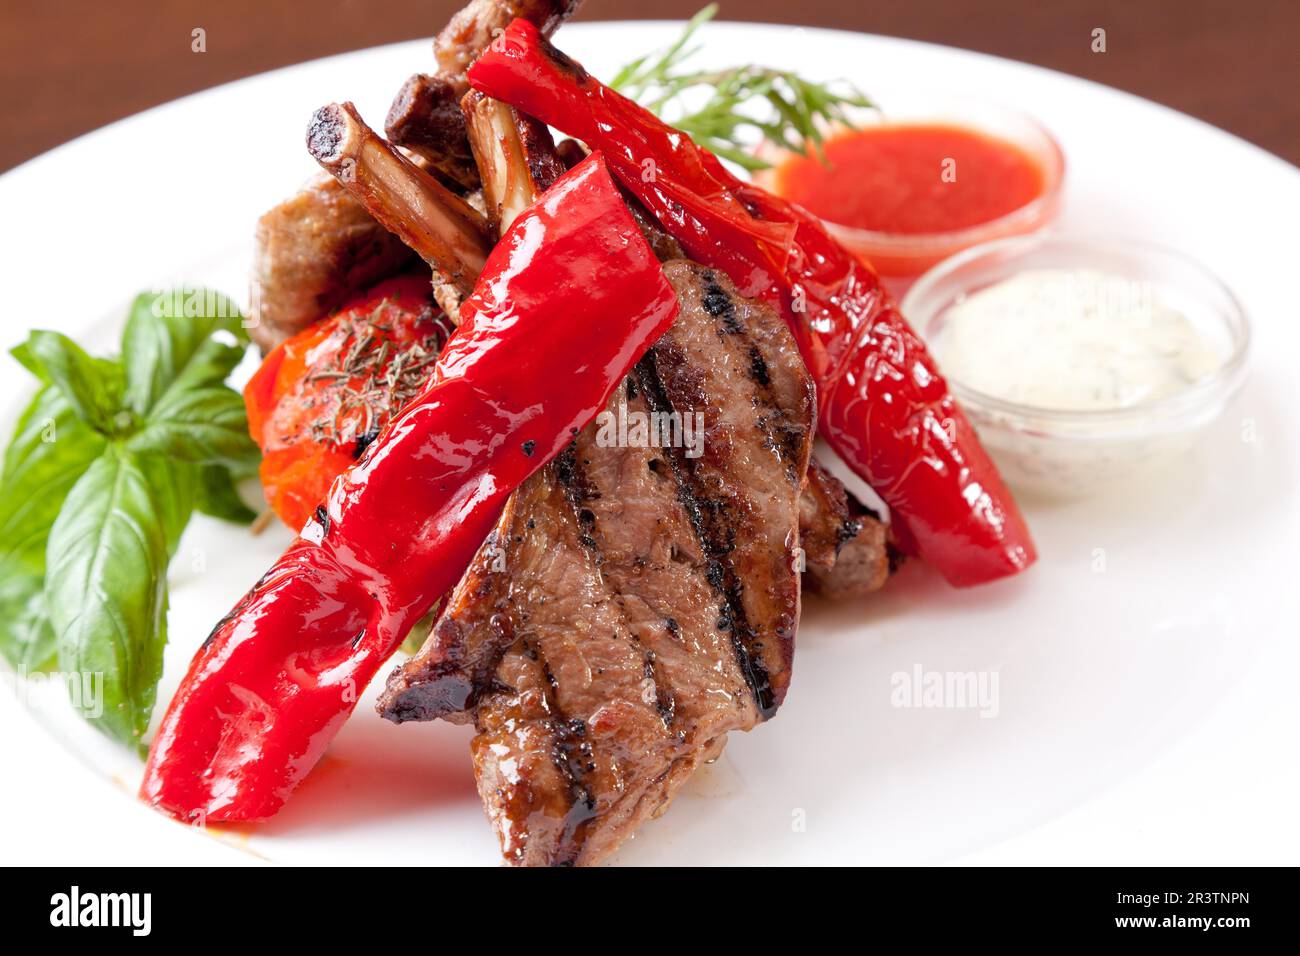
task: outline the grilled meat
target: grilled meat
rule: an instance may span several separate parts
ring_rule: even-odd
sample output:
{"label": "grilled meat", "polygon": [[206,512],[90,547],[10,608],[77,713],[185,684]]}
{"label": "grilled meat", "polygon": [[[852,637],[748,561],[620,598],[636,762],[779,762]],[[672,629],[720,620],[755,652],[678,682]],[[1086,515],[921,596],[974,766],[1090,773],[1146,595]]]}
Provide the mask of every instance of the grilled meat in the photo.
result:
{"label": "grilled meat", "polygon": [[[813,418],[813,390],[789,331],[776,313],[740,298],[725,276],[684,260],[664,266],[683,304],[678,321],[615,393],[605,415],[579,434],[568,451],[518,490],[419,655],[394,672],[379,708],[391,720],[473,720],[478,731],[472,746],[479,789],[508,861],[517,864],[594,863],[616,848],[633,829],[663,807],[699,763],[717,756],[730,730],[747,730],[774,713],[788,689],[800,596],[793,551],[798,539],[798,499],[807,466]],[[703,415],[703,445],[666,448],[639,441],[610,441],[614,421],[674,412],[683,424]]]}
{"label": "grilled meat", "polygon": [[394,100],[385,123],[386,137],[393,143],[415,153],[466,190],[478,186],[478,170],[467,144],[465,121],[459,103],[469,89],[464,72],[484,48],[516,17],[528,18],[548,37],[576,10],[582,0],[473,0],[455,14],[433,43],[440,70],[434,75],[416,74],[405,82]]}
{"label": "grilled meat", "polygon": [[411,249],[377,223],[334,179],[323,175],[314,178],[303,190],[263,215],[257,225],[250,300],[251,337],[265,351],[303,329],[362,290],[416,262]]}
{"label": "grilled meat", "polygon": [[[256,234],[254,266],[250,284],[250,334],[264,352],[303,329],[370,286],[416,263],[409,248],[375,221],[355,198],[336,181],[322,177],[260,218]],[[386,125],[390,141],[418,155],[440,182],[463,192],[477,186],[478,175],[469,146],[459,101],[468,89],[463,72],[487,43],[517,15],[530,19],[549,36],[577,7],[581,0],[473,0],[444,27],[434,46],[442,70],[434,77],[416,76],[399,92]],[[459,283],[435,272],[434,284],[440,301],[454,317]]]}
{"label": "grilled meat", "polygon": [[434,41],[434,52],[442,74],[464,81],[465,72],[482,50],[515,19],[522,18],[531,21],[543,35],[548,37],[577,10],[583,0],[472,0],[465,7],[455,13]]}
{"label": "grilled meat", "polygon": [[804,584],[812,590],[828,598],[841,600],[859,597],[879,589],[889,577],[894,561],[887,540],[887,527],[876,514],[847,492],[843,484],[814,459],[810,464],[800,506],[801,546],[804,550],[805,564]]}
{"label": "grilled meat", "polygon": [[[818,462],[812,458],[800,502],[800,523],[801,545],[805,553],[805,583],[818,593],[835,601],[861,597],[881,588],[901,557],[888,546],[887,527],[876,514],[847,492],[843,484]],[[634,219],[643,235],[661,261],[684,257],[684,251],[636,199],[625,194]]]}
{"label": "grilled meat", "polygon": [[403,84],[391,106],[385,122],[385,135],[393,143],[420,157],[464,192],[479,185],[479,174],[466,137],[465,121],[458,104],[465,91],[465,83],[440,75],[414,74]]}

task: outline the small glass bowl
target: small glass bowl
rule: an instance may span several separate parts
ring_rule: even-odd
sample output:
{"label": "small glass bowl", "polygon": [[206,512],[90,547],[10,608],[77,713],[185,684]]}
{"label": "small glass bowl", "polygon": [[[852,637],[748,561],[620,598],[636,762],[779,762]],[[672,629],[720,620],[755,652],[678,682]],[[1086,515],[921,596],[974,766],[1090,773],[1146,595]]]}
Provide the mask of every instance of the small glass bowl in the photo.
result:
{"label": "small glass bowl", "polygon": [[[944,124],[972,130],[1016,145],[1040,166],[1043,176],[1043,190],[1034,200],[996,219],[954,231],[930,233],[895,233],[861,229],[822,219],[829,232],[844,246],[873,266],[896,296],[901,296],[916,278],[937,263],[965,249],[994,239],[1034,232],[1048,225],[1058,212],[1066,162],[1058,142],[1038,120],[1018,110],[974,98],[909,91],[879,96],[879,109],[854,111],[850,117],[855,129],[886,125]],[[755,181],[771,190],[778,185],[775,170],[756,173]],[[760,157],[778,166],[783,154],[769,145],[759,150]],[[834,136],[835,128],[823,128],[823,135]]]}
{"label": "small glass bowl", "polygon": [[1188,449],[1202,429],[1222,412],[1243,382],[1250,340],[1249,319],[1231,291],[1203,266],[1182,254],[1147,242],[1063,237],[1045,233],[999,240],[967,250],[941,263],[918,280],[900,305],[903,313],[929,343],[942,370],[944,362],[944,331],[947,312],[968,295],[1029,269],[1091,269],[1147,283],[1163,303],[1182,313],[1221,358],[1216,371],[1172,395],[1124,408],[1096,410],[1059,410],[1012,402],[974,389],[950,378],[949,383],[1008,482],[1017,488],[1055,496],[1077,497],[1136,476]]}

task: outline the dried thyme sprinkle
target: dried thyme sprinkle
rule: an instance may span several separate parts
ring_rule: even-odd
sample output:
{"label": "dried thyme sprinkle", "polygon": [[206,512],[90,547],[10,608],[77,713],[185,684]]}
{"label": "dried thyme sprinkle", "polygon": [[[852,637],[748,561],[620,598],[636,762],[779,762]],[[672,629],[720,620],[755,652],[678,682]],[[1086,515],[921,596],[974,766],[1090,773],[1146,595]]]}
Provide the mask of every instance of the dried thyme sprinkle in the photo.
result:
{"label": "dried thyme sprinkle", "polygon": [[344,336],[341,347],[335,351],[331,363],[310,373],[306,380],[340,382],[338,401],[332,414],[311,424],[313,440],[343,445],[375,431],[414,397],[423,386],[445,340],[447,331],[440,321],[435,332],[407,345],[395,345],[387,336],[394,326],[386,319],[391,300],[384,299],[370,315],[341,322],[338,333]]}

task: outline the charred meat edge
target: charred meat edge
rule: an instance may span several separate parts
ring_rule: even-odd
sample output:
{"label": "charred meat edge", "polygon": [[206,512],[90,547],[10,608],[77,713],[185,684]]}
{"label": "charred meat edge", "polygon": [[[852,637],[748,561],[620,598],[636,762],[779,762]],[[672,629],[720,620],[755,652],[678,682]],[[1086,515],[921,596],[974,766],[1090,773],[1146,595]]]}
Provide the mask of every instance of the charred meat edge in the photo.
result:
{"label": "charred meat edge", "polygon": [[479,172],[466,137],[466,124],[458,103],[464,89],[450,78],[438,75],[414,74],[403,84],[391,106],[385,122],[385,133],[390,142],[419,157],[448,180],[457,191],[464,193],[477,188],[480,183]]}

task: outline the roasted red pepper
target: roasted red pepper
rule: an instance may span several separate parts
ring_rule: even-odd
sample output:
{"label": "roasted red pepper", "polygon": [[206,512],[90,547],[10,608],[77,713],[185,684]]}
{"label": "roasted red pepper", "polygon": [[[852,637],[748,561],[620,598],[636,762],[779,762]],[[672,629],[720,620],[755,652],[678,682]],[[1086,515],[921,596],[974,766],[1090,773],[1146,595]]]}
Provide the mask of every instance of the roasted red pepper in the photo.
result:
{"label": "roasted red pepper", "polygon": [[697,261],[726,271],[744,294],[763,298],[783,310],[819,390],[819,431],[849,466],[885,499],[899,543],[931,563],[955,586],[973,585],[1019,572],[1037,556],[1020,512],[922,342],[902,318],[873,271],[836,243],[813,215],[730,174],[714,156],[636,104],[595,80],[541,37],[533,24],[516,19],[469,70],[470,85],[602,150],[611,169]]}
{"label": "roasted red pepper", "polygon": [[270,506],[291,530],[300,530],[326,495],[334,478],[351,466],[383,427],[422,387],[454,326],[432,302],[428,275],[399,277],[382,282],[353,302],[272,349],[244,389],[250,432],[262,451],[260,480]]}
{"label": "roasted red pepper", "polygon": [[425,388],[388,424],[355,465],[333,482],[327,498],[285,554],[215,629],[195,657],[152,745],[141,797],[183,819],[258,820],[273,814],[316,762],[364,688],[413,625],[458,578],[490,530],[511,491],[561,450],[603,405],[615,386],[676,317],[677,300],[597,153],[558,180],[517,222],[492,252],[473,294],[462,306],[460,327],[444,348]]}

